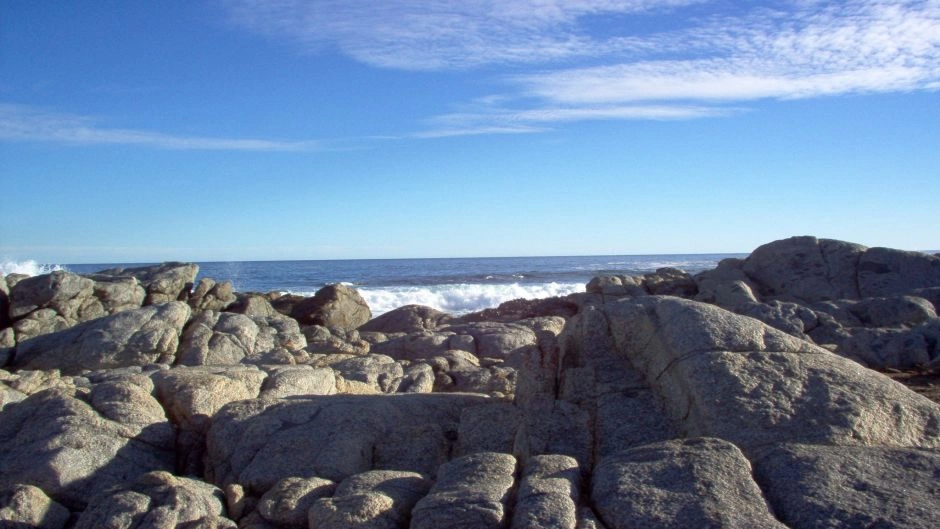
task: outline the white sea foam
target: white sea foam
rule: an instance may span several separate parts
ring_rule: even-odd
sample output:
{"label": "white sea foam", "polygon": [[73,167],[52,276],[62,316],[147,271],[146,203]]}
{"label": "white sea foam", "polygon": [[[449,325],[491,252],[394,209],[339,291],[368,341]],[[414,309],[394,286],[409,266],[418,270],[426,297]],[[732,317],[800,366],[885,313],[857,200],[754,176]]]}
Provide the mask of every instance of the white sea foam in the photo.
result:
{"label": "white sea foam", "polygon": [[5,260],[0,263],[0,275],[15,274],[23,274],[33,276],[44,274],[59,270],[66,270],[61,265],[53,264],[40,264],[33,260],[15,261]]}
{"label": "white sea foam", "polygon": [[369,305],[374,317],[404,305],[417,304],[428,306],[452,314],[463,314],[497,306],[501,303],[515,299],[537,299],[565,295],[577,292],[584,292],[585,283],[553,283],[521,284],[517,283],[496,285],[476,284],[437,285],[424,287],[394,287],[376,288],[362,287],[357,290]]}

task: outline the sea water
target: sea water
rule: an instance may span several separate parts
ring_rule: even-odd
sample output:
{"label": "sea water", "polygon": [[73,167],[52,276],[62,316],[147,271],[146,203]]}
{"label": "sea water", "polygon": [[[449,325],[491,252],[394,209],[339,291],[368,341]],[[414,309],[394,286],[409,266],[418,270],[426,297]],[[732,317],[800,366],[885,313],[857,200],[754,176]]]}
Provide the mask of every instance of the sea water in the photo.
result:
{"label": "sea water", "polygon": [[[674,267],[693,273],[715,267],[720,260],[729,257],[745,257],[745,254],[691,254],[687,255],[634,255],[610,256],[462,258],[339,260],[269,261],[199,262],[199,276],[232,283],[237,292],[280,292],[309,296],[324,286],[337,283],[345,283],[357,289],[369,305],[375,316],[408,304],[421,304],[454,314],[461,314],[496,306],[503,302],[519,298],[534,299],[583,292],[588,281],[594,276],[608,274],[640,275],[664,267]],[[109,268],[139,266],[144,264],[113,263],[60,265],[43,265],[31,263],[22,272],[44,273],[56,269],[65,269],[82,275]]]}

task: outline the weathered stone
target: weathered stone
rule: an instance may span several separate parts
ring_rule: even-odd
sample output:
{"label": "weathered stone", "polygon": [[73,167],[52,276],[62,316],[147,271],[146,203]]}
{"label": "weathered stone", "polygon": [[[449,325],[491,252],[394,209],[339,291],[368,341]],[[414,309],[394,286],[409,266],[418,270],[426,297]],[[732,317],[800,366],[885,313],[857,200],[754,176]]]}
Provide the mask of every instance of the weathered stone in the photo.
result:
{"label": "weathered stone", "polygon": [[310,478],[288,477],[278,482],[262,496],[258,504],[258,511],[262,517],[271,522],[287,528],[305,529],[307,525],[307,512],[319,498],[331,496],[337,485],[333,482],[325,479],[314,477]]}
{"label": "weathered stone", "polygon": [[197,265],[189,263],[168,262],[158,265],[129,268],[119,268],[103,270],[95,274],[120,277],[132,277],[137,278],[148,293],[144,303],[148,305],[173,301],[185,301],[188,297],[199,269]]}
{"label": "weathered stone", "polygon": [[887,297],[904,295],[918,289],[940,286],[940,257],[917,252],[911,252],[885,248],[869,248],[861,257],[858,263],[858,283],[861,297]]}
{"label": "weathered stone", "polygon": [[414,472],[387,470],[374,470],[348,477],[338,486],[334,497],[317,500],[309,511],[309,527],[315,529],[396,529],[407,525],[412,508],[429,490],[432,483],[426,477]]}
{"label": "weathered stone", "polygon": [[250,492],[263,493],[284,477],[319,477],[339,481],[351,475],[374,469],[397,469],[433,474],[439,464],[447,460],[457,439],[461,409],[488,401],[484,396],[445,394],[398,394],[377,396],[324,396],[294,397],[280,401],[256,400],[233,402],[216,414],[207,437],[207,475],[219,486],[240,482]]}
{"label": "weathered stone", "polygon": [[335,284],[324,287],[317,291],[313,297],[307,298],[293,306],[290,315],[302,324],[313,325],[322,325],[328,327],[336,327],[347,330],[356,329],[371,319],[371,311],[366,303],[355,289],[341,284]]}
{"label": "weathered stone", "polygon": [[0,491],[0,527],[8,529],[26,528],[41,529],[63,529],[70,516],[68,509],[51,499],[39,488],[29,485],[15,485]]}
{"label": "weathered stone", "polygon": [[792,336],[803,339],[808,339],[808,334],[819,325],[818,317],[811,309],[795,303],[773,300],[768,303],[740,303],[731,310],[736,313],[757,319]]}
{"label": "weathered stone", "polygon": [[579,306],[576,300],[570,297],[553,297],[541,299],[516,299],[501,303],[498,307],[485,309],[478,312],[466,314],[454,319],[452,323],[491,322],[500,322],[505,323],[516,322],[520,320],[541,317],[555,317],[568,318],[577,313]]}
{"label": "weathered stone", "polygon": [[[428,331],[393,337],[384,341],[373,343],[370,350],[372,353],[385,355],[398,360],[421,361],[440,355],[446,351],[451,349],[450,342],[455,335],[450,332],[432,332]],[[367,338],[372,337],[367,334]]]}
{"label": "weathered stone", "polygon": [[461,413],[457,455],[464,455],[477,452],[496,452],[511,453],[520,424],[521,418],[517,409],[511,402],[494,402],[465,408]]}
{"label": "weathered stone", "polygon": [[938,317],[932,303],[925,299],[912,296],[898,296],[889,298],[869,298],[862,300],[848,308],[859,320],[863,325],[874,327],[888,327],[904,325],[915,325]]}
{"label": "weathered stone", "polygon": [[46,390],[5,408],[0,426],[0,486],[31,484],[41,488],[52,498],[70,508],[82,509],[94,494],[151,470],[170,470],[173,466],[174,435],[157,402],[147,394],[147,388],[112,387],[98,389],[91,399],[94,406],[69,395],[63,390]]}
{"label": "weathered stone", "polygon": [[687,273],[681,270],[670,267],[656,269],[655,273],[644,274],[642,283],[645,289],[652,295],[667,295],[690,298],[698,294],[698,287],[694,279]]}
{"label": "weathered stone", "polygon": [[110,314],[140,308],[145,300],[146,296],[146,291],[137,279],[132,277],[118,277],[93,275],[88,277],[94,280],[94,295],[101,304],[104,312]]}
{"label": "weathered stone", "polygon": [[894,329],[855,329],[840,345],[837,351],[839,355],[855,360],[873,369],[883,369],[887,368],[906,369],[919,365],[927,364],[930,360],[929,346],[923,333],[916,330]]}
{"label": "weathered stone", "polygon": [[435,330],[440,325],[448,323],[451,318],[448,314],[429,307],[418,305],[406,305],[383,314],[371,320],[358,328],[362,332],[370,332],[391,333],[402,332],[409,333]]}
{"label": "weathered stone", "polygon": [[638,277],[622,275],[606,275],[592,278],[586,286],[586,292],[596,294],[615,297],[636,296],[642,296],[650,294],[642,285],[642,278]]}
{"label": "weathered stone", "polygon": [[782,521],[792,528],[863,528],[880,527],[931,528],[940,527],[940,486],[936,477],[940,474],[940,455],[937,451],[901,448],[804,445],[782,445],[770,450],[755,462],[756,478],[765,491],[774,511]]}
{"label": "weathered stone", "polygon": [[636,527],[676,528],[701,527],[740,527],[786,529],[772,515],[757,484],[751,479],[751,466],[740,450],[730,443],[719,439],[698,438],[662,442],[630,449],[608,457],[599,462],[593,474],[591,495],[593,503],[604,523],[611,529],[624,529]]}
{"label": "weathered stone", "polygon": [[255,317],[259,316],[268,317],[275,316],[280,314],[271,304],[268,298],[264,295],[253,293],[235,293],[236,300],[225,309],[227,311],[242,314],[251,317]]}
{"label": "weathered stone", "polygon": [[185,303],[173,302],[123,312],[77,325],[61,332],[40,336],[18,343],[14,363],[18,368],[37,369],[61,369],[63,373],[76,373],[80,371],[172,362],[178,345],[180,332],[190,315],[190,309]]}
{"label": "weathered stone", "polygon": [[182,365],[232,365],[244,362],[262,362],[268,353],[282,351],[297,351],[306,346],[306,342],[296,322],[284,317],[257,317],[253,318],[240,314],[207,310],[197,314],[187,326],[180,340],[178,363]]}
{"label": "weathered stone", "polygon": [[273,366],[268,368],[270,372],[261,389],[261,398],[283,398],[292,396],[315,395],[331,395],[336,393],[336,377],[332,368],[317,368],[307,365],[299,365],[297,366]]}
{"label": "weathered stone", "polygon": [[226,310],[236,299],[231,281],[224,281],[219,283],[209,278],[202,278],[190,296],[188,300],[189,305],[195,310],[210,310],[219,311]]}
{"label": "weathered stone", "polygon": [[410,366],[405,369],[403,377],[399,386],[398,391],[404,393],[429,393],[434,390],[435,374],[432,367],[429,364],[421,362]]}
{"label": "weathered stone", "polygon": [[698,289],[698,294],[694,297],[698,301],[717,304],[726,308],[731,308],[741,301],[750,302],[758,302],[755,292],[758,286],[743,272],[744,260],[736,258],[727,258],[721,260],[715,268],[698,273],[693,278],[696,282]]}
{"label": "weathered stone", "polygon": [[69,328],[72,324],[53,309],[47,308],[34,311],[13,323],[12,329],[16,342],[22,342],[38,336],[59,332]]}
{"label": "weathered stone", "polygon": [[131,483],[122,484],[101,494],[92,500],[75,525],[75,529],[95,529],[104,527],[116,529],[134,529],[138,528],[167,529],[191,528],[210,529],[235,529],[235,523],[225,518],[224,497],[221,491],[211,485],[195,479],[174,476],[168,472],[156,471],[141,475]]}
{"label": "weathered stone", "polygon": [[489,452],[479,452],[455,459],[439,467],[437,480],[430,493],[417,503],[412,512],[411,529],[438,529],[444,527],[455,529],[500,529],[507,524],[507,504],[514,481],[516,459],[508,454]]}
{"label": "weathered stone", "polygon": [[376,392],[387,393],[394,393],[398,388],[404,374],[401,364],[389,357],[382,355],[370,354],[365,356],[351,358],[334,363],[329,366],[341,374],[346,381],[354,381],[362,383],[375,389]]}
{"label": "weathered stone", "polygon": [[761,296],[777,296],[789,299],[813,302],[831,299],[859,299],[859,290],[855,280],[857,263],[866,250],[864,246],[833,240],[802,236],[772,242],[756,248],[745,261],[743,271],[761,287]]}
{"label": "weathered stone", "polygon": [[358,332],[354,331],[347,332],[336,328],[332,329],[319,325],[312,325],[303,327],[303,333],[307,341],[306,351],[316,354],[328,354],[345,353],[357,355],[363,355],[370,352],[370,344],[359,337]]}
{"label": "weathered stone", "polygon": [[544,528],[563,529],[575,529],[577,522],[577,505],[580,499],[580,486],[581,476],[577,461],[570,457],[561,455],[543,455],[530,457],[525,463],[525,472],[518,491],[512,522],[512,529],[540,529]]}
{"label": "weathered stone", "polygon": [[538,337],[534,329],[522,322],[510,323],[479,322],[467,324],[449,326],[445,330],[461,335],[469,335],[473,337],[476,348],[475,355],[480,358],[490,358],[503,359],[522,348],[538,345]]}
{"label": "weathered stone", "polygon": [[59,270],[50,273],[27,278],[20,281],[10,289],[9,298],[9,313],[12,319],[19,319],[36,310],[44,308],[50,308],[63,317],[71,324],[89,319],[82,314],[93,297],[94,281],[69,272]]}

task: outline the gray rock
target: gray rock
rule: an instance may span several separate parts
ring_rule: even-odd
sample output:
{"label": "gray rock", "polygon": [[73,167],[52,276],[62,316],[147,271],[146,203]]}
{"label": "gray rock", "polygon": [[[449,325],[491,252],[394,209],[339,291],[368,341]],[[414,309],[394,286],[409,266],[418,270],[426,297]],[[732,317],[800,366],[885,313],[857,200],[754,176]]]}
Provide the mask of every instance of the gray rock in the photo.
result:
{"label": "gray rock", "polygon": [[331,496],[337,486],[334,482],[324,479],[315,477],[309,478],[287,477],[277,483],[262,496],[258,504],[258,511],[263,518],[275,524],[288,528],[305,529],[307,525],[307,512],[318,499]]}
{"label": "gray rock", "polygon": [[257,317],[253,318],[240,314],[207,310],[197,314],[187,326],[181,337],[177,358],[180,365],[233,365],[243,362],[262,362],[266,354],[278,351],[292,352],[302,350],[306,345],[306,340],[301,333],[296,322],[284,317]]}
{"label": "gray rock", "polygon": [[76,373],[80,371],[145,365],[153,363],[171,363],[174,358],[182,328],[190,316],[190,309],[185,303],[173,302],[123,312],[77,325],[69,329],[53,334],[43,335],[18,343],[14,363],[15,367],[30,369],[61,369],[63,373]]}
{"label": "gray rock", "polygon": [[434,390],[435,374],[432,367],[428,364],[423,362],[408,366],[405,370],[398,391],[404,393],[430,393]]}
{"label": "gray rock", "polygon": [[818,317],[810,308],[794,303],[774,300],[767,303],[753,303],[741,302],[731,310],[736,313],[757,319],[792,336],[806,340],[809,333],[819,325]]}
{"label": "gray rock", "polygon": [[16,484],[30,484],[41,488],[52,498],[72,509],[83,509],[90,496],[151,470],[172,470],[174,438],[172,426],[166,421],[158,404],[144,387],[132,388],[129,383],[95,390],[90,404],[71,396],[64,390],[44,390],[5,408],[0,426],[0,486],[7,487]]}
{"label": "gray rock", "polygon": [[873,327],[888,327],[904,325],[915,325],[938,317],[932,303],[925,299],[911,296],[898,296],[889,298],[869,298],[862,300],[848,308],[859,320],[863,325]]}
{"label": "gray rock", "polygon": [[[88,319],[83,313],[93,301],[94,281],[65,271],[56,271],[49,273],[27,278],[20,281],[9,290],[9,313],[12,319],[19,319],[36,310],[46,308],[52,309],[72,324]],[[100,311],[100,305],[96,308]]]}
{"label": "gray rock", "polygon": [[298,365],[296,366],[272,366],[268,368],[270,372],[261,389],[261,397],[275,399],[293,396],[314,395],[331,395],[336,393],[336,377],[332,368],[317,368],[307,365]]}
{"label": "gray rock", "polygon": [[887,368],[906,369],[919,365],[927,364],[930,360],[929,345],[923,333],[918,330],[892,329],[855,329],[839,346],[837,351],[840,355],[857,361],[873,369],[883,369]]}
{"label": "gray rock", "polygon": [[544,528],[563,529],[575,529],[577,524],[577,505],[580,499],[580,486],[581,476],[577,461],[570,457],[559,455],[543,455],[530,457],[525,463],[525,472],[518,491],[512,522],[512,529],[540,529]]}
{"label": "gray rock", "polygon": [[603,305],[618,352],[640,370],[663,401],[666,410],[689,436],[721,437],[748,451],[763,445],[782,441],[833,444],[878,444],[890,446],[940,446],[940,407],[884,377],[825,350],[771,328],[755,320],[739,316],[710,305],[666,297],[646,297]]}
{"label": "gray rock", "polygon": [[603,522],[611,529],[634,528],[742,527],[782,529],[786,527],[773,517],[757,484],[752,480],[750,463],[735,446],[719,439],[697,438],[670,441],[637,447],[605,458],[596,467],[592,481],[592,500]]}
{"label": "gray rock", "polygon": [[900,448],[802,445],[781,445],[769,451],[755,462],[756,478],[765,491],[774,511],[784,523],[793,528],[860,528],[883,527],[928,528],[940,527],[940,485],[937,480],[940,470],[940,455],[937,451]]}
{"label": "gray rock", "polygon": [[518,409],[510,402],[495,402],[465,408],[461,413],[457,455],[464,455],[477,452],[495,452],[512,453],[518,428],[520,427],[521,419]]}
{"label": "gray rock", "polygon": [[290,315],[302,324],[309,325],[322,325],[328,327],[336,327],[346,330],[356,329],[371,319],[371,311],[366,303],[355,289],[341,284],[337,284],[324,287],[317,291],[312,298],[307,298],[293,306]]}
{"label": "gray rock", "polygon": [[642,296],[650,294],[642,285],[642,278],[632,276],[620,275],[606,275],[592,278],[586,286],[586,292],[596,294],[615,297],[636,296]]}
{"label": "gray rock", "polygon": [[882,248],[870,248],[861,257],[858,264],[858,281],[861,297],[889,297],[907,294],[918,289],[940,286],[940,257],[921,253]]}
{"label": "gray rock", "polygon": [[455,459],[441,466],[438,472],[438,478],[430,493],[418,502],[412,512],[411,529],[438,529],[444,527],[452,529],[496,529],[505,527],[507,523],[507,504],[514,481],[516,460],[512,455],[492,452],[480,452]]}
{"label": "gray rock", "polygon": [[54,333],[67,329],[73,324],[60,315],[54,309],[48,308],[35,310],[13,324],[12,329],[14,333],[14,342],[22,342],[38,336]]}
{"label": "gray rock", "polygon": [[20,528],[51,529],[63,529],[69,518],[70,512],[63,506],[52,500],[39,488],[29,485],[15,485],[0,491],[0,527],[12,529]]}
{"label": "gray rock", "polygon": [[761,246],[753,251],[745,261],[743,271],[760,286],[761,296],[778,296],[789,299],[811,302],[833,299],[859,299],[859,291],[856,282],[856,268],[862,255],[867,249],[863,246],[840,241],[804,236],[775,241]]}
{"label": "gray rock", "polygon": [[653,273],[644,274],[642,283],[645,289],[652,295],[666,295],[690,298],[696,296],[698,292],[698,287],[694,279],[687,273],[681,270],[671,267],[659,268]]}
{"label": "gray rock", "polygon": [[334,497],[317,500],[309,511],[309,527],[316,529],[394,529],[407,526],[413,506],[430,490],[432,482],[420,474],[412,472],[389,470],[374,470],[351,476],[345,479],[337,488]]}
{"label": "gray rock", "polygon": [[280,314],[272,305],[268,298],[264,295],[253,293],[235,293],[236,300],[224,310],[231,312],[242,314],[251,317],[261,316],[266,317],[275,316]]}
{"label": "gray rock", "polygon": [[755,292],[758,287],[744,272],[744,260],[735,258],[727,258],[720,260],[716,268],[698,273],[693,278],[696,282],[698,289],[698,294],[694,297],[698,301],[717,304],[725,308],[731,308],[742,302],[758,302]]}
{"label": "gray rock", "polygon": [[104,312],[110,314],[140,308],[146,299],[146,291],[136,278],[130,277],[94,276],[88,276],[94,280],[94,295],[100,303]]}
{"label": "gray rock", "polygon": [[347,332],[337,328],[332,329],[319,325],[312,325],[303,327],[303,333],[307,341],[306,351],[316,354],[328,354],[345,353],[357,355],[363,355],[370,352],[370,343],[360,338],[358,332],[354,331]]}
{"label": "gray rock", "polygon": [[480,322],[460,325],[452,325],[444,329],[459,335],[468,335],[473,337],[475,346],[475,355],[480,358],[487,358],[502,359],[526,347],[538,345],[538,336],[535,330],[523,322],[509,323]]}
{"label": "gray rock", "polygon": [[406,305],[383,314],[367,322],[358,329],[362,332],[369,332],[392,333],[402,332],[409,333],[435,330],[439,326],[448,323],[451,318],[448,314],[429,307],[418,305]]}
{"label": "gray rock", "polygon": [[201,278],[188,300],[189,305],[195,310],[209,310],[220,311],[225,310],[237,300],[231,282],[225,281],[219,283],[209,278]]}
{"label": "gray rock", "polygon": [[120,277],[132,277],[137,278],[148,293],[144,303],[148,305],[173,301],[185,301],[188,297],[198,272],[198,265],[188,263],[169,262],[158,265],[128,268],[119,268],[103,270],[95,275],[102,275]]}
{"label": "gray rock", "polygon": [[207,437],[207,476],[221,487],[238,482],[250,493],[263,493],[284,477],[319,477],[339,481],[351,475],[374,469],[396,469],[431,474],[448,458],[457,440],[461,409],[488,401],[486,397],[474,395],[439,394],[399,394],[375,396],[344,395],[297,397],[278,401],[254,400],[234,402],[225,406],[215,416]]}
{"label": "gray rock", "polygon": [[91,501],[87,509],[79,517],[74,529],[95,529],[104,527],[118,529],[150,528],[155,529],[201,528],[206,529],[235,529],[235,523],[225,518],[224,497],[220,490],[204,482],[188,478],[174,476],[168,472],[156,471],[141,475],[132,482],[120,485],[99,495]]}
{"label": "gray rock", "polygon": [[341,374],[345,381],[355,381],[375,390],[367,393],[392,393],[396,392],[404,375],[402,365],[391,358],[383,355],[370,354],[362,357],[354,357],[331,364],[332,368]]}

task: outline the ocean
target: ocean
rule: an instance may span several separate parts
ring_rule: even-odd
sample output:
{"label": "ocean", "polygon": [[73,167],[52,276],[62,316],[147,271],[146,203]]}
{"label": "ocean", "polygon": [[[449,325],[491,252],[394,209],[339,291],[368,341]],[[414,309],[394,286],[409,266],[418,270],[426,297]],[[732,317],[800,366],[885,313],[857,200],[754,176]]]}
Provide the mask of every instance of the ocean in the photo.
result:
{"label": "ocean", "polygon": [[[674,267],[693,273],[714,268],[722,258],[747,256],[745,254],[675,254],[671,255],[633,255],[611,256],[461,258],[341,260],[267,261],[200,262],[200,277],[231,281],[237,292],[265,292],[274,291],[309,296],[327,284],[346,283],[357,289],[369,305],[375,316],[408,304],[426,305],[453,314],[462,314],[496,306],[503,302],[519,298],[536,299],[584,291],[586,283],[594,276],[605,274],[639,275],[664,267]],[[109,268],[139,266],[152,263],[119,263],[44,265],[29,261],[18,263],[3,263],[0,269],[4,274],[16,271],[33,275],[60,268],[81,274],[90,273]]]}

